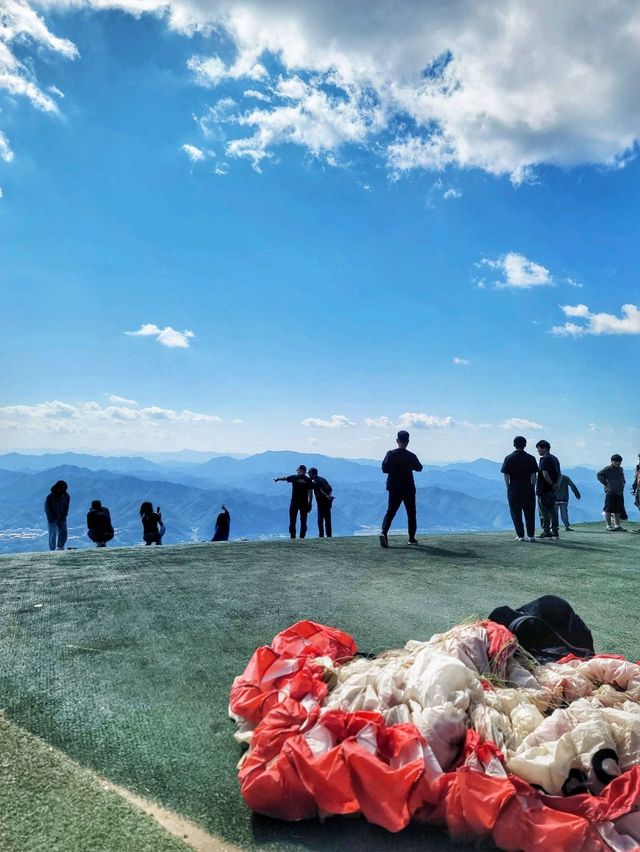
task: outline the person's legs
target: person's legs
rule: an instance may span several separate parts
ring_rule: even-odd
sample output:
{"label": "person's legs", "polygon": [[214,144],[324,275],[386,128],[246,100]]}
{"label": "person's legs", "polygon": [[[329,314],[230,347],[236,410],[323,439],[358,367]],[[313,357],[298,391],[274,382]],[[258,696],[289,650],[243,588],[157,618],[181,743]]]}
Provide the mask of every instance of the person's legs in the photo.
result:
{"label": "person's legs", "polygon": [[386,536],[388,533],[392,522],[403,500],[403,495],[400,493],[389,491],[388,494],[388,508],[382,522],[382,534]]}
{"label": "person's legs", "polygon": [[300,538],[303,539],[306,537],[307,527],[307,522],[308,512],[305,507],[304,510],[301,506],[300,510]]}
{"label": "person's legs", "polygon": [[522,510],[524,514],[527,536],[530,540],[535,537],[535,514],[536,506],[535,495],[532,494],[523,498],[522,499]]}
{"label": "person's legs", "polygon": [[523,506],[522,498],[518,495],[510,495],[508,498],[508,503],[512,520],[516,534],[518,538],[524,538],[524,526],[522,518]]}
{"label": "person's legs", "polygon": [[555,505],[557,505],[561,521],[567,530],[570,526],[568,511],[568,502],[559,502]]}
{"label": "person's legs", "polygon": [[63,550],[67,540],[68,535],[67,528],[67,523],[66,519],[57,523],[57,528],[58,532],[57,539],[57,550]]}
{"label": "person's legs", "polygon": [[559,537],[559,528],[558,511],[558,507],[553,494],[550,497],[551,526],[551,531],[553,536]]}
{"label": "person's legs", "polygon": [[547,536],[551,535],[551,514],[548,500],[545,494],[541,494],[538,498],[538,505],[543,531],[542,535]]}
{"label": "person's legs", "polygon": [[58,528],[56,522],[48,522],[48,529],[49,549],[52,551],[56,550],[56,544]]}
{"label": "person's legs", "polygon": [[298,511],[298,507],[292,502],[289,508],[289,532],[292,539],[296,538],[296,524]]}
{"label": "person's legs", "polygon": [[416,504],[416,496],[415,492],[410,492],[404,495],[403,500],[407,514],[408,524],[408,533],[410,541],[414,541],[416,536],[417,527]]}
{"label": "person's legs", "polygon": [[331,515],[332,507],[330,503],[325,509],[325,514],[324,514],[326,537],[332,537],[332,520]]}

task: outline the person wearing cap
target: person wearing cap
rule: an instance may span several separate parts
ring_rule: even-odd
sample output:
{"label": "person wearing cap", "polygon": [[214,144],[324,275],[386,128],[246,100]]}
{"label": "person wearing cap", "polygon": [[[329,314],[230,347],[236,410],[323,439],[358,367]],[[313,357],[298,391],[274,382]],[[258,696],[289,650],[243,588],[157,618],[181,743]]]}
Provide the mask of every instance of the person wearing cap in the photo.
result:
{"label": "person wearing cap", "polygon": [[416,488],[412,472],[422,472],[423,466],[417,456],[407,449],[410,437],[406,430],[400,430],[397,434],[397,448],[387,452],[382,463],[382,472],[387,474],[388,508],[382,522],[382,529],[380,537],[380,543],[383,548],[388,548],[388,533],[392,522],[401,504],[404,503],[407,514],[408,523],[409,543],[413,545],[418,544],[416,537],[417,524],[416,513]]}
{"label": "person wearing cap", "polygon": [[292,487],[291,500],[289,510],[289,532],[291,539],[296,539],[296,527],[298,512],[300,516],[300,530],[299,537],[304,540],[307,530],[307,517],[312,505],[313,484],[307,473],[306,465],[300,465],[294,475],[274,477],[274,482],[284,481],[290,483]]}

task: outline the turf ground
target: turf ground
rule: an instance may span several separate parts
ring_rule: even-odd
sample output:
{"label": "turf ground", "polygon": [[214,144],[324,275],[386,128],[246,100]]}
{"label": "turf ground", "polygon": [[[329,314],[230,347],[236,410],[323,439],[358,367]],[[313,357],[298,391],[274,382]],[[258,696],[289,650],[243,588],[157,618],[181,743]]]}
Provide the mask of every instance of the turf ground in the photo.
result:
{"label": "turf ground", "polygon": [[[473,534],[427,537],[418,549],[406,546],[404,538],[391,538],[392,547],[384,552],[373,538],[191,545],[160,548],[128,548],[0,557],[0,703],[9,719],[105,777],[188,817],[211,833],[248,849],[454,849],[436,829],[414,828],[394,836],[354,818],[286,824],[250,815],[238,794],[235,766],[240,754],[227,713],[229,686],[257,646],[269,642],[275,633],[303,617],[337,626],[353,634],[361,650],[376,651],[403,645],[410,638],[425,639],[472,615],[486,615],[496,604],[518,605],[547,592],[566,597],[592,628],[597,650],[640,656],[636,609],[640,535],[604,533],[601,525],[587,525],[563,536],[560,542],[516,543],[509,534]],[[8,768],[0,760],[0,785]],[[37,777],[21,783],[37,785]]]}

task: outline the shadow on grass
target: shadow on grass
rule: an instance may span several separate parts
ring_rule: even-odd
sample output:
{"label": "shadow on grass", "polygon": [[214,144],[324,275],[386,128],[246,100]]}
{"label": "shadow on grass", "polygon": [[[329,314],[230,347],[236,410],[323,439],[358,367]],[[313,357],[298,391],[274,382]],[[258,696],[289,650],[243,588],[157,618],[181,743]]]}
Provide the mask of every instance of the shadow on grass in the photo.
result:
{"label": "shadow on grass", "polygon": [[[397,834],[366,822],[362,817],[332,817],[322,823],[318,820],[309,820],[293,823],[283,822],[254,814],[250,820],[254,841],[258,844],[267,844],[276,849],[294,849],[298,847],[307,850],[346,850],[350,852],[366,852],[402,849],[407,852],[459,852],[460,844],[454,844],[443,830],[432,826],[413,824]],[[474,850],[496,849],[492,844],[474,844]]]}

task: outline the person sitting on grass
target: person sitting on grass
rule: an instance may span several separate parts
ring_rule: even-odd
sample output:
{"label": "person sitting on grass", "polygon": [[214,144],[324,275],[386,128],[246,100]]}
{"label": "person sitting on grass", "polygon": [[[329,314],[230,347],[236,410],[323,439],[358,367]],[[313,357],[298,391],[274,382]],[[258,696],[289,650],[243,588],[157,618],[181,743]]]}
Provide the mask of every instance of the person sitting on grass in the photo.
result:
{"label": "person sitting on grass", "polygon": [[158,507],[156,512],[153,511],[153,507],[151,502],[146,501],[141,504],[140,512],[143,528],[143,537],[146,546],[154,544],[161,545],[165,529],[161,516],[160,507]]}
{"label": "person sitting on grass", "polygon": [[621,464],[623,459],[619,454],[612,454],[611,463],[597,473],[597,478],[604,486],[605,495],[604,514],[607,531],[626,531],[620,524],[621,517],[625,514],[624,503],[624,486],[626,482]]}
{"label": "person sitting on grass", "polygon": [[106,543],[114,538],[114,531],[111,520],[109,509],[103,506],[100,500],[94,500],[91,504],[91,508],[87,515],[88,537],[95,543],[97,547],[106,547]]}

